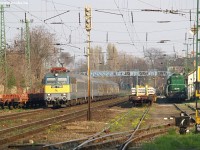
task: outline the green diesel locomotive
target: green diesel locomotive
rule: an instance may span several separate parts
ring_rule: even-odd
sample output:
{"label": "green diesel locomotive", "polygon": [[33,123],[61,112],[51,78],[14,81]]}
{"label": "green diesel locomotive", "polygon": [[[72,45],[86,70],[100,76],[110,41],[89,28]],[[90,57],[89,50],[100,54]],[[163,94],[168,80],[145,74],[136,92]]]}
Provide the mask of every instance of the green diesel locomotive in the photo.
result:
{"label": "green diesel locomotive", "polygon": [[165,95],[168,101],[173,102],[181,102],[186,100],[187,98],[187,86],[185,76],[181,74],[175,73],[171,75],[167,80],[166,86],[165,89]]}

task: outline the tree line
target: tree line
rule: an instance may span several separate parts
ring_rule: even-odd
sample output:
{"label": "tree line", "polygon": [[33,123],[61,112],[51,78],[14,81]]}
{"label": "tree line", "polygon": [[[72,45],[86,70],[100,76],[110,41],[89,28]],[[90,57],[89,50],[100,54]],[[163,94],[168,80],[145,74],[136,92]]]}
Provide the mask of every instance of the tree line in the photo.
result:
{"label": "tree line", "polygon": [[[131,71],[135,70],[146,71],[150,69],[156,69],[162,71],[166,71],[174,61],[179,59],[172,55],[171,56],[167,55],[160,49],[154,48],[150,48],[146,50],[142,50],[144,54],[144,58],[139,57],[130,51],[130,53],[120,51],[114,43],[107,43],[107,49],[103,50],[101,46],[97,45],[90,49],[90,69],[97,71]],[[86,60],[80,59],[76,62],[75,61],[73,56],[68,52],[62,52],[61,49],[56,46],[56,35],[51,33],[46,29],[42,26],[36,26],[30,30],[30,63],[31,71],[29,79],[31,80],[31,88],[38,89],[42,86],[41,82],[44,74],[49,71],[50,66],[63,66],[68,68],[68,65],[73,63],[79,63],[79,66],[75,66],[74,70],[77,72],[83,72],[87,71],[87,64]],[[19,35],[15,39],[12,45],[6,48],[7,76],[7,89],[11,89],[14,87],[26,88],[25,73],[25,67],[26,59],[25,54],[26,40]],[[130,78],[120,77],[122,78],[113,78],[112,80],[119,83],[119,84],[124,83],[131,85],[134,79]],[[5,83],[6,78],[4,74],[0,82],[1,85]],[[184,66],[184,58],[179,63],[175,65]],[[81,63],[84,61],[86,63]]]}

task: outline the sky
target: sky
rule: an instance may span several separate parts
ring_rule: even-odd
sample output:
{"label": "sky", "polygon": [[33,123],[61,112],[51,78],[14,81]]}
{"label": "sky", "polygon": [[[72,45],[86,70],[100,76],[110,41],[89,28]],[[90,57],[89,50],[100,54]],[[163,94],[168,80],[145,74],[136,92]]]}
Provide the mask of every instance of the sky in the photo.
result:
{"label": "sky", "polygon": [[[189,31],[196,21],[196,0],[0,0],[0,3],[4,5],[9,4],[11,6],[5,9],[6,39],[8,43],[13,43],[15,37],[20,34],[20,28],[26,25],[20,21],[25,19],[25,11],[27,15],[27,19],[31,20],[30,28],[34,28],[36,26],[44,26],[47,30],[56,35],[55,43],[65,44],[57,47],[64,49],[64,51],[76,56],[77,59],[84,56],[85,46],[86,48],[87,33],[85,29],[85,21],[84,10],[85,6],[90,6],[92,9],[91,47],[100,46],[105,53],[106,51],[107,43],[114,43],[119,52],[123,52],[128,55],[132,55],[138,57],[144,57],[144,50],[152,48],[160,49],[164,54],[184,57],[187,46],[183,43],[188,43],[188,53],[191,53],[192,49],[192,40],[190,39],[192,35]],[[158,43],[164,39],[165,43]],[[173,11],[177,13],[169,13]]]}

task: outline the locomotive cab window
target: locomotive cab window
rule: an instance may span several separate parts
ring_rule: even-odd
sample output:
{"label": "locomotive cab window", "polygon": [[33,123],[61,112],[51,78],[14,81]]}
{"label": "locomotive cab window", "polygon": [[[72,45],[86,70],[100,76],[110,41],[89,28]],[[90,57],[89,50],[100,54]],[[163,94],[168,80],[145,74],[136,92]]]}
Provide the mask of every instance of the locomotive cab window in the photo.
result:
{"label": "locomotive cab window", "polygon": [[48,84],[69,84],[69,78],[67,77],[65,78],[56,78],[58,79],[54,78],[46,78],[46,79],[45,83]]}
{"label": "locomotive cab window", "polygon": [[58,83],[61,84],[69,84],[69,82],[68,78],[58,78]]}
{"label": "locomotive cab window", "polygon": [[54,84],[56,82],[56,78],[46,78],[46,82],[44,83],[49,84]]}

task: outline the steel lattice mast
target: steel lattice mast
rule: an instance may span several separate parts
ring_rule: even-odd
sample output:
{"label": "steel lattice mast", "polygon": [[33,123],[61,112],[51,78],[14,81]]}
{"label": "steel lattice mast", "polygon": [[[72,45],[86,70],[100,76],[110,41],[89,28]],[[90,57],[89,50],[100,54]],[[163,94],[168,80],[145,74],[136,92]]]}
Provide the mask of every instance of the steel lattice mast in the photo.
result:
{"label": "steel lattice mast", "polygon": [[31,60],[30,56],[31,58],[30,49],[30,33],[29,26],[29,22],[26,17],[26,12],[25,14],[25,29],[26,27],[25,32],[26,30],[25,35],[26,40],[25,38],[26,43],[25,52],[25,83],[26,87],[29,87],[30,88],[32,83],[31,74],[31,65],[30,58]]}
{"label": "steel lattice mast", "polygon": [[4,94],[7,90],[7,67],[6,52],[6,43],[5,28],[4,10],[4,6],[2,5],[0,5],[0,31],[1,29],[0,34],[0,72],[4,75],[2,76],[3,78],[4,79],[0,80],[3,85],[4,83]]}
{"label": "steel lattice mast", "polygon": [[196,22],[197,26],[196,27],[196,79],[195,88],[196,92],[195,90],[196,107],[196,113],[195,118],[196,116],[195,120],[196,118],[196,132],[200,132],[200,121],[199,110],[200,108],[198,107],[198,103],[197,101],[200,95],[200,72],[199,61],[198,63],[199,59],[199,54],[200,56],[199,49],[199,44],[200,40],[199,33],[198,31],[200,26],[199,23],[199,16],[200,12],[199,7],[199,0],[197,0],[197,7]]}

